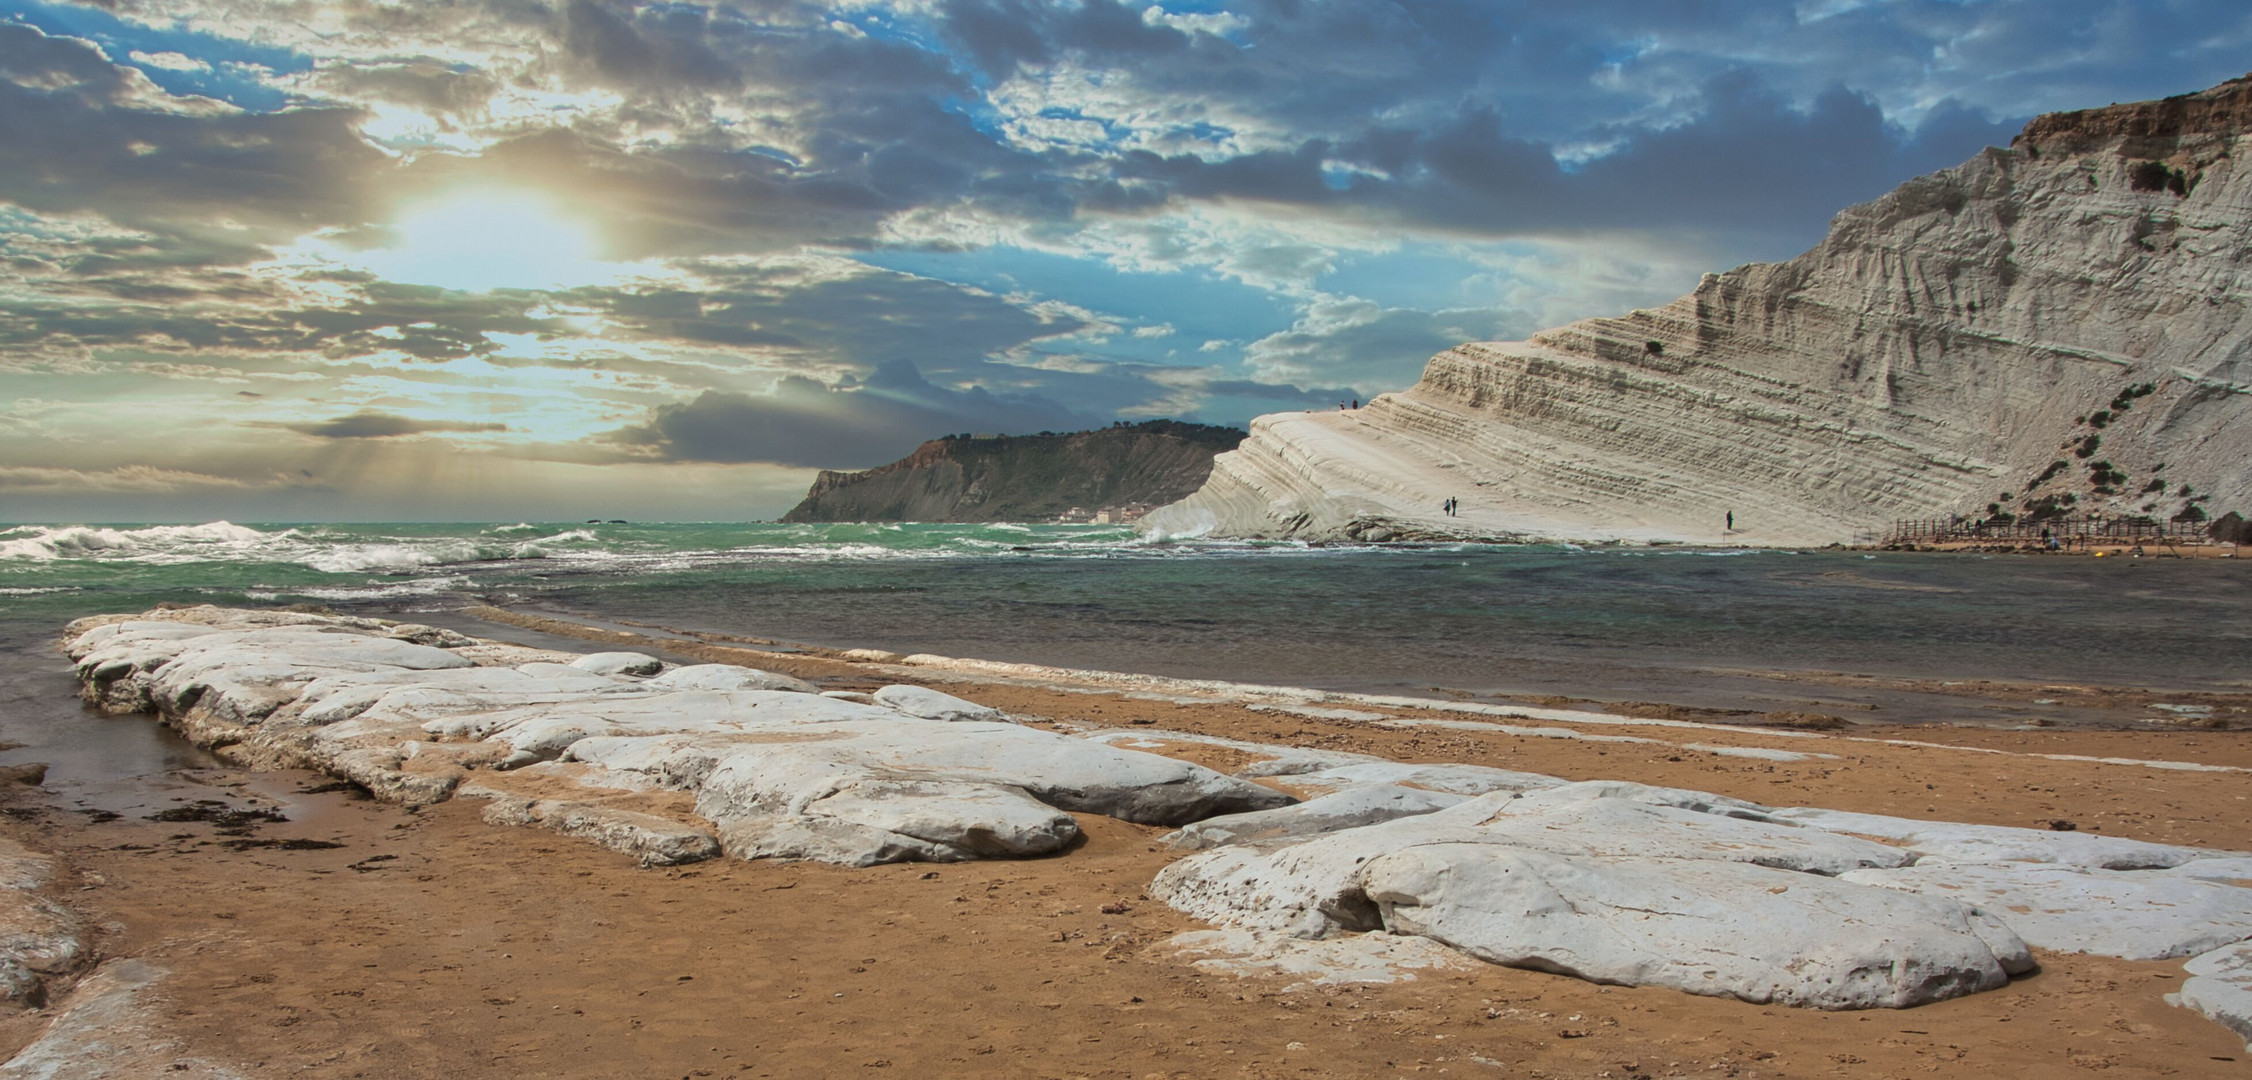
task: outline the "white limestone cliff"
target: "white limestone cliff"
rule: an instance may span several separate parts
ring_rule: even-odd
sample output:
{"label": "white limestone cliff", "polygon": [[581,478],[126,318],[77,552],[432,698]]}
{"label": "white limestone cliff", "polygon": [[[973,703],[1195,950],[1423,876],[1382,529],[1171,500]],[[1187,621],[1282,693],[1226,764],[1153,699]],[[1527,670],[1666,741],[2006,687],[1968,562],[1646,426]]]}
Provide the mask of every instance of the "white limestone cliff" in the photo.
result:
{"label": "white limestone cliff", "polygon": [[2252,259],[2252,172],[2234,169],[2252,129],[2252,76],[2191,96],[2038,118],[2013,142],[1839,214],[1822,243],[1795,259],[1705,276],[1694,292],[1660,308],[1570,324],[1518,342],[1464,344],[1432,358],[1416,386],[1355,411],[1265,415],[1239,449],[1220,456],[1203,489],[1145,519],[1151,534],[1326,539],[1477,538],[1814,544],[1872,539],[1898,518],[1974,515],[2072,495],[2071,507],[2171,519],[2195,498],[2208,514],[2252,509],[2252,325],[2246,290]]}

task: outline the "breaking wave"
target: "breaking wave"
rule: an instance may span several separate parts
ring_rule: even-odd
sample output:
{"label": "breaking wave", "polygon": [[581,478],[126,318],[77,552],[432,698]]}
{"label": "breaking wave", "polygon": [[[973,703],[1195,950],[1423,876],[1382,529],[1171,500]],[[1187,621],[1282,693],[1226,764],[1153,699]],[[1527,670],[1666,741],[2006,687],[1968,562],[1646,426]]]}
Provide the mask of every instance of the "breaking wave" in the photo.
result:
{"label": "breaking wave", "polygon": [[223,521],[198,525],[125,528],[78,526],[21,526],[0,531],[0,559],[26,559],[44,562],[61,559],[97,559],[107,561],[198,561],[233,558],[290,534],[271,534]]}

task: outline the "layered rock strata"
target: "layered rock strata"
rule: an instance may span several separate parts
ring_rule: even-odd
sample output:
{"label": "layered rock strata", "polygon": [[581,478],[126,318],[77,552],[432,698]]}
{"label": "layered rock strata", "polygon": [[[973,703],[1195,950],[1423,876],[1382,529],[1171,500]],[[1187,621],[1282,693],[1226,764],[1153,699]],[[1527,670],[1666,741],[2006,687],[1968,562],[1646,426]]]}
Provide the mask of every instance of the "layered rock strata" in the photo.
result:
{"label": "layered rock strata", "polygon": [[1382,540],[1453,537],[1801,545],[1876,539],[1897,519],[2099,512],[2193,521],[2252,506],[2252,324],[2246,273],[2252,265],[2252,172],[2236,170],[2252,120],[2252,78],[2177,99],[2039,117],[2013,142],[1838,214],[1826,239],[1797,259],[1707,275],[1692,293],[1660,308],[1569,324],[1520,342],[1468,343],[1432,358],[1418,384],[1357,411],[1262,416],[1194,496],[1150,514],[1144,527],[1159,534]]}
{"label": "layered rock strata", "polygon": [[[2134,958],[2183,956],[2252,939],[2252,855],[2080,834],[1914,820],[1805,807],[1770,807],[1714,793],[1270,744],[1140,727],[1069,734],[1021,725],[983,705],[927,687],[901,685],[840,698],[788,677],[720,663],[675,667],[639,653],[571,654],[496,644],[426,627],[327,615],[200,608],[81,620],[65,636],[87,697],[112,711],[154,711],[195,741],[250,765],[318,768],[410,805],[460,797],[488,799],[488,822],[555,829],[662,865],[712,857],[811,859],[847,865],[1033,856],[1066,851],[1078,835],[1077,812],[1179,827],[1163,842],[1186,854],[1152,881],[1150,895],[1223,928],[1181,944],[1211,970],[1290,972],[1317,983],[1455,956],[1618,983],[1821,1008],[1900,1007],[1994,988],[2032,966],[2027,945]],[[2202,1009],[2235,1016],[2240,963],[2196,986]],[[1228,751],[1229,775],[1153,751]]]}

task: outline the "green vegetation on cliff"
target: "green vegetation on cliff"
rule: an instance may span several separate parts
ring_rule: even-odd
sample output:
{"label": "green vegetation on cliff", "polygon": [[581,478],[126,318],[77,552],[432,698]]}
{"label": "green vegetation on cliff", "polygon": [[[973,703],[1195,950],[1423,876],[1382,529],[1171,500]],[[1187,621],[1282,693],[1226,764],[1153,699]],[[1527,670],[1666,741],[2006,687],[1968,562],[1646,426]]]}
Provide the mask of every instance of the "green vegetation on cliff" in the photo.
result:
{"label": "green vegetation on cliff", "polygon": [[973,522],[1053,520],[1072,511],[1169,503],[1196,491],[1210,473],[1213,456],[1236,447],[1247,435],[1239,429],[1157,419],[1084,432],[1005,436],[953,435],[927,442],[898,462],[861,472],[822,471],[804,500],[780,519],[786,522],[884,521]]}

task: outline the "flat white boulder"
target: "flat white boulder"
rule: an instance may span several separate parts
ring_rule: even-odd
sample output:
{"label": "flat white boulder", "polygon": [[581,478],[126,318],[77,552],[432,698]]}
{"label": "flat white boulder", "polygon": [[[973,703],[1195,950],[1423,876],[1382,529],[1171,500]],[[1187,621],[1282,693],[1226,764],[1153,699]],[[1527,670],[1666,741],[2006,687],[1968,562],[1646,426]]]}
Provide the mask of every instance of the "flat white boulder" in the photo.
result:
{"label": "flat white boulder", "polygon": [[1307,837],[1441,810],[1463,802],[1467,796],[1392,785],[1361,786],[1280,808],[1214,817],[1185,826],[1162,841],[1176,850],[1197,850],[1245,842]]}
{"label": "flat white boulder", "polygon": [[455,669],[431,670],[396,669],[335,674],[315,679],[299,689],[296,700],[303,721],[322,725],[352,718],[379,704],[395,692],[405,690],[448,690],[464,703],[487,701],[495,695],[539,696],[549,700],[621,689],[618,680],[576,671],[544,677],[509,667],[471,667]]}
{"label": "flat white boulder", "polygon": [[[843,781],[831,793],[802,803],[789,815],[732,814],[721,819],[728,846],[740,857],[808,858],[854,866],[894,861],[955,861],[976,858],[1037,856],[1060,850],[1080,834],[1074,818],[1007,786],[943,781],[873,778]],[[712,781],[723,786],[736,779],[725,765]]]}
{"label": "flat white boulder", "polygon": [[2248,1040],[2247,1049],[2252,1051],[2252,943],[2236,943],[2201,954],[2185,963],[2184,969],[2191,976],[2172,1000],[2183,1006],[2196,1010]]}
{"label": "flat white boulder", "polygon": [[[928,688],[894,686],[865,701],[823,696],[803,681],[731,665],[696,665],[664,672],[656,658],[631,652],[576,656],[502,647],[372,620],[274,618],[210,609],[189,618],[120,618],[81,623],[72,631],[84,681],[114,707],[154,708],[214,744],[243,746],[253,760],[316,767],[361,783],[380,796],[422,805],[453,796],[480,768],[515,769],[568,760],[619,786],[688,791],[729,852],[750,857],[816,858],[843,863],[1038,855],[1059,850],[1079,835],[1073,812],[1100,813],[1148,824],[1178,826],[1214,815],[1270,809],[1296,801],[1289,795],[1189,763],[1010,724],[997,711]],[[661,861],[690,857],[701,842],[653,817],[544,793],[536,800],[507,800],[508,820],[557,828]]]}
{"label": "flat white boulder", "polygon": [[1956,899],[1993,914],[2034,947],[2139,960],[2155,960],[2197,954],[2252,936],[2252,890],[2158,872],[2094,870],[2077,866],[2032,863],[1966,864],[1928,862],[1900,869],[1855,871],[1842,875],[1843,881]]}
{"label": "flat white boulder", "polygon": [[1907,851],[1865,840],[1809,829],[1620,798],[1553,798],[1568,788],[1531,794],[1496,806],[1491,816],[1476,826],[1491,843],[1567,856],[1629,856],[1751,863],[1772,868],[1834,876],[1856,869],[1902,867],[1914,858]]}
{"label": "flat white boulder", "polygon": [[1732,862],[1628,857],[1569,857],[1490,845],[1418,846],[1372,859],[1364,874],[1364,887],[1389,931],[1426,936],[1493,963],[1567,974],[1602,983],[1663,986],[1698,994],[1830,1009],[1910,1006],[1999,987],[2014,970],[2030,970],[2032,958],[2008,929],[1951,900],[1886,893],[1831,879]]}
{"label": "flat white boulder", "polygon": [[[1830,1008],[1895,1007],[1987,989],[2032,966],[2023,942],[1999,921],[1943,896],[1902,905],[1879,890],[1822,875],[1868,865],[1900,866],[1908,853],[1872,842],[1726,813],[1730,800],[1676,789],[1572,785],[1524,794],[1499,790],[1436,811],[1298,840],[1258,840],[1211,848],[1163,868],[1149,887],[1153,898],[1226,928],[1317,939],[1380,929],[1430,937],[1487,960],[1609,981]],[[1677,801],[1715,807],[1712,811],[1685,810]]]}
{"label": "flat white boulder", "polygon": [[1775,821],[1774,810],[1763,805],[1707,792],[1614,780],[1593,780],[1558,784],[1531,793],[1539,802],[1550,803],[1577,800],[1612,799],[1758,821]]}
{"label": "flat white boulder", "polygon": [[1478,796],[1496,792],[1519,793],[1561,786],[1567,782],[1556,777],[1481,766],[1450,764],[1412,764],[1383,761],[1349,764],[1301,774],[1302,781],[1311,785],[1328,785],[1340,790],[1367,785],[1407,786],[1466,796]]}
{"label": "flat white boulder", "polygon": [[656,675],[665,667],[661,660],[641,653],[626,651],[610,651],[585,655],[571,661],[569,666],[588,672],[603,675],[647,676]]}
{"label": "flat white boulder", "polygon": [[1883,838],[1900,844],[1919,856],[1964,863],[2033,862],[2116,870],[2172,868],[2197,859],[2246,853],[2152,843],[2086,833],[1930,821],[1801,807],[1773,810],[1772,817],[1824,830]]}
{"label": "flat white boulder", "polygon": [[[472,738],[502,738],[521,725],[566,722],[605,726],[620,734],[657,735],[705,733],[746,733],[852,721],[925,725],[891,710],[795,692],[766,690],[646,692],[648,684],[639,684],[640,693],[568,696],[558,699],[540,693],[527,703],[503,695],[463,695],[459,704],[446,704],[439,715],[421,724],[428,734]],[[408,716],[394,707],[394,696],[386,696],[367,713]]]}
{"label": "flat white boulder", "polygon": [[323,677],[343,673],[468,668],[475,662],[450,650],[421,645],[356,628],[321,625],[290,625],[234,630],[203,629],[202,633],[180,636],[181,624],[160,623],[144,626],[128,623],[77,657],[77,675],[99,700],[112,709],[163,708],[177,715],[194,708],[236,724],[253,724],[293,701],[305,685]]}
{"label": "flat white boulder", "polygon": [[[872,776],[1009,786],[1059,809],[1102,814],[1140,823],[1176,826],[1210,816],[1287,805],[1290,796],[1186,762],[1103,746],[1012,724],[968,721],[953,724],[841,721],[812,730],[704,740],[690,753],[709,753],[723,747],[723,757],[699,789],[700,813],[716,818],[732,808],[796,803],[834,780]],[[572,747],[572,758],[620,768],[611,758],[614,741]]]}
{"label": "flat white boulder", "polygon": [[889,685],[876,690],[872,696],[876,703],[916,717],[947,722],[972,721],[1002,721],[1005,716],[998,710],[926,687],[909,685]]}
{"label": "flat white boulder", "polygon": [[1838,872],[1866,865],[1896,866],[1909,856],[1886,846],[1812,830],[1623,799],[1581,798],[1568,788],[1523,795],[1499,790],[1429,813],[1345,829],[1297,841],[1263,841],[1221,847],[1185,858],[1161,870],[1152,883],[1152,895],[1189,914],[1231,927],[1286,932],[1309,938],[1381,928],[1381,920],[1361,885],[1366,864],[1383,855],[1420,846],[1472,847],[1489,846],[1591,856],[1660,856],[1691,860],[1761,863],[1796,870]]}
{"label": "flat white boulder", "polygon": [[2234,884],[2252,884],[2252,856],[2221,856],[2196,859],[2164,871],[2168,875]]}
{"label": "flat white boulder", "polygon": [[811,683],[785,675],[736,665],[720,664],[702,664],[675,668],[648,679],[644,685],[665,690],[771,690],[813,694],[820,692]]}

